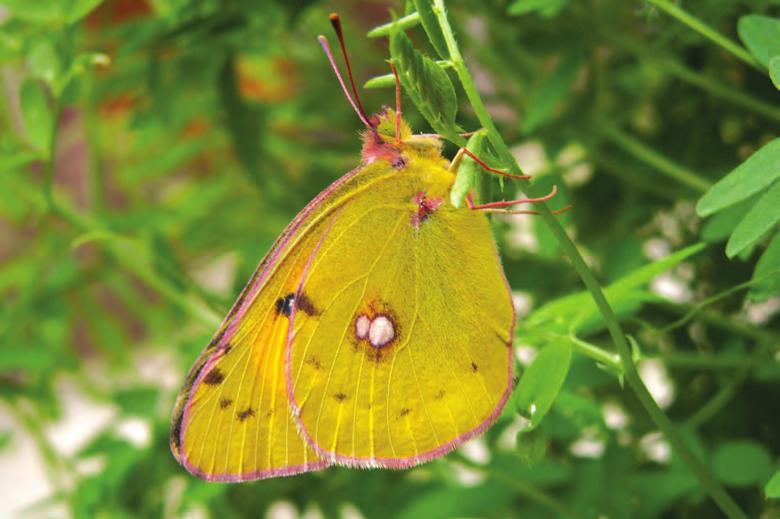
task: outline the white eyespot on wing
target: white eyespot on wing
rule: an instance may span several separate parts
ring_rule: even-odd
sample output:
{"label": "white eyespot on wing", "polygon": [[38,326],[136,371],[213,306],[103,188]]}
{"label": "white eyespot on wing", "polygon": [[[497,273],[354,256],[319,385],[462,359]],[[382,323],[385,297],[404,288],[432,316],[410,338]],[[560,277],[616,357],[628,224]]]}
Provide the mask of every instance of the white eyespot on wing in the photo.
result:
{"label": "white eyespot on wing", "polygon": [[368,338],[371,322],[368,316],[362,313],[357,319],[355,325],[355,333],[357,338],[361,340]]}
{"label": "white eyespot on wing", "polygon": [[391,342],[395,337],[395,328],[393,322],[387,317],[383,315],[379,315],[371,322],[369,330],[369,340],[372,346],[376,348],[380,348]]}

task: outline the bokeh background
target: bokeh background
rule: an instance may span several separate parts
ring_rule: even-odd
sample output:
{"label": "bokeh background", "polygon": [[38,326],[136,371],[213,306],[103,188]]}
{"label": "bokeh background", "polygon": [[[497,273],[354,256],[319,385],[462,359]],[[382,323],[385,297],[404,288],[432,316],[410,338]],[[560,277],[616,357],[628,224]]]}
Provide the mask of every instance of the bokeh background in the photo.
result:
{"label": "bokeh background", "polygon": [[[562,390],[541,426],[528,433],[513,403],[488,434],[442,459],[409,471],[360,471],[334,468],[315,474],[236,485],[210,484],[197,480],[176,464],[167,446],[171,405],[188,369],[278,233],[304,204],[359,161],[359,122],[343,96],[315,37],[331,33],[327,14],[340,11],[358,83],[388,72],[387,38],[365,38],[368,30],[410,10],[401,2],[370,1],[70,0],[0,0],[0,516],[7,517],[613,517],[715,517],[719,513],[628,390],[577,346]],[[627,332],[641,344],[640,372],[654,396],[713,474],[751,516],[778,517],[780,506],[765,490],[780,455],[778,288],[776,278],[748,284],[771,234],[731,261],[724,255],[724,241],[755,199],[720,220],[701,221],[694,204],[705,190],[779,133],[780,95],[767,76],[648,3],[612,0],[486,1],[452,0],[447,7],[469,67],[496,123],[522,167],[548,185],[557,184],[574,209],[560,218],[604,284],[638,275],[629,292],[612,294]],[[588,344],[610,348],[602,323],[588,321],[562,298],[583,289],[579,279],[542,220],[521,216],[493,220],[521,323],[516,341],[520,374],[555,331],[573,331]],[[751,14],[778,16],[777,0],[708,0],[684,3],[698,18],[736,42],[739,17]],[[360,89],[370,111],[393,102],[393,89]],[[459,125],[476,130],[475,116],[461,94]],[[431,130],[406,99],[405,112],[416,131]],[[419,48],[430,49],[421,28],[408,31]],[[680,250],[690,251],[653,271],[646,268]],[[493,184],[491,197],[515,196]],[[547,327],[551,309],[559,321]]]}

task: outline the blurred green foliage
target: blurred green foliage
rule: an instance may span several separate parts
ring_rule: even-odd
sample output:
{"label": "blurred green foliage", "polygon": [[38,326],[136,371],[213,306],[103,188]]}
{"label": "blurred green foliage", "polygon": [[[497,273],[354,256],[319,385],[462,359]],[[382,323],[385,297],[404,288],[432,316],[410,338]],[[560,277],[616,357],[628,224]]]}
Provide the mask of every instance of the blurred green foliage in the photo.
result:
{"label": "blurred green foliage", "polygon": [[[345,101],[314,37],[329,30],[327,12],[340,10],[358,79],[387,75],[390,47],[404,69],[405,113],[416,131],[478,130],[477,113],[449,65],[446,39],[430,3],[177,0],[0,0],[0,298],[0,472],[13,476],[15,451],[32,442],[45,498],[25,505],[26,513],[83,517],[175,517],[194,512],[216,517],[274,515],[291,508],[327,516],[404,517],[715,517],[720,513],[687,461],[671,452],[657,421],[623,383],[623,371],[599,311],[542,219],[496,217],[495,230],[520,313],[517,337],[519,385],[501,420],[475,445],[411,471],[362,471],[333,468],[315,474],[237,485],[207,484],[187,474],[167,451],[168,421],[173,398],[190,365],[275,237],[304,204],[359,161],[358,121]],[[598,276],[631,344],[641,375],[691,451],[748,516],[771,517],[780,513],[778,467],[780,428],[779,300],[780,112],[778,0],[708,0],[694,3],[538,0],[486,1],[453,0],[446,5],[466,62],[503,138],[542,191],[558,184],[557,205],[572,202],[574,209],[559,218]],[[482,184],[485,198],[514,196],[511,188],[478,176],[471,163],[461,188]],[[363,102],[370,110],[393,102],[392,90],[363,89]],[[366,39],[364,33],[391,20],[390,7],[403,22],[374,32],[392,39]],[[83,425],[78,441],[56,427],[68,420]],[[10,495],[3,495],[0,515],[20,515],[24,510],[8,508]],[[493,162],[496,152],[485,140],[478,148]],[[111,418],[89,427],[95,408]],[[368,85],[391,87],[385,76]]]}

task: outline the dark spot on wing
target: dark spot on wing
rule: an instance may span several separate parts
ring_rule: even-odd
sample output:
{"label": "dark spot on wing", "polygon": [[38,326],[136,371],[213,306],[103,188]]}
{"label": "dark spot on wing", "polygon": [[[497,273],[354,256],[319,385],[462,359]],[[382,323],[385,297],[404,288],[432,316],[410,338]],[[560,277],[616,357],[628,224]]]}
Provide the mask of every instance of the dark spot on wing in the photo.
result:
{"label": "dark spot on wing", "polygon": [[297,300],[297,308],[310,316],[319,314],[319,312],[316,308],[313,303],[308,297],[305,293],[301,292]]}
{"label": "dark spot on wing", "polygon": [[399,414],[399,417],[403,417],[407,415],[411,412],[411,409],[407,408],[402,408]]}
{"label": "dark spot on wing", "polygon": [[437,400],[441,400],[445,396],[445,392],[444,390],[440,390],[435,394],[434,398]]}
{"label": "dark spot on wing", "polygon": [[344,401],[347,397],[347,395],[342,392],[337,392],[339,393],[334,394],[334,398],[338,401],[340,402]]}
{"label": "dark spot on wing", "polygon": [[318,358],[314,356],[309,356],[306,361],[305,360],[306,364],[311,365],[314,369],[318,370],[322,369],[322,367],[321,363]]}
{"label": "dark spot on wing", "polygon": [[275,308],[278,314],[287,316],[291,315],[294,303],[296,309],[298,309],[309,315],[317,315],[319,313],[315,306],[305,293],[301,293],[298,297],[296,302],[296,296],[294,293],[290,293],[285,296],[278,299],[275,303]]}
{"label": "dark spot on wing", "polygon": [[223,346],[222,350],[222,354],[225,355],[229,353],[232,349],[232,345],[228,343],[227,343]]}
{"label": "dark spot on wing", "polygon": [[478,371],[478,365],[476,364],[477,363],[471,362],[471,366],[472,372],[476,372],[475,373]]}
{"label": "dark spot on wing", "polygon": [[216,385],[221,383],[224,379],[224,375],[216,366],[209,371],[203,379],[203,382],[208,385]]}
{"label": "dark spot on wing", "polygon": [[219,408],[224,409],[230,406],[233,402],[233,400],[228,398],[222,398],[219,403]]}
{"label": "dark spot on wing", "polygon": [[278,314],[284,315],[289,317],[291,314],[295,297],[294,293],[290,293],[285,296],[278,299],[275,303],[275,307]]}
{"label": "dark spot on wing", "polygon": [[238,420],[243,422],[245,420],[251,417],[255,417],[255,412],[251,407],[247,407],[247,408],[243,410],[238,412],[236,416],[237,416]]}

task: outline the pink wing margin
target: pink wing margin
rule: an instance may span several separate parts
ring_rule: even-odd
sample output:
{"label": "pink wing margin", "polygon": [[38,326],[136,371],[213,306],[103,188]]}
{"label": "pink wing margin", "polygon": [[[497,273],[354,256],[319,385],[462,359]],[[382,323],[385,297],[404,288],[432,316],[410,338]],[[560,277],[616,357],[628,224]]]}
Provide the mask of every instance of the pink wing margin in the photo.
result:
{"label": "pink wing margin", "polygon": [[[196,362],[189,371],[175,408],[171,426],[171,449],[178,462],[192,474],[207,481],[224,482],[237,482],[293,475],[323,469],[332,464],[325,459],[306,464],[243,474],[211,474],[205,473],[192,465],[181,450],[184,434],[189,422],[191,409],[190,400],[205,376],[214,364],[224,353],[225,348],[233,337],[237,325],[241,320],[279,261],[287,250],[289,244],[309,217],[339,188],[358,174],[364,167],[360,166],[345,174],[322,191],[301,210],[276,240],[251,277],[217,331],[201,355],[202,357],[211,351],[204,362]],[[320,241],[314,251],[319,248]]]}

